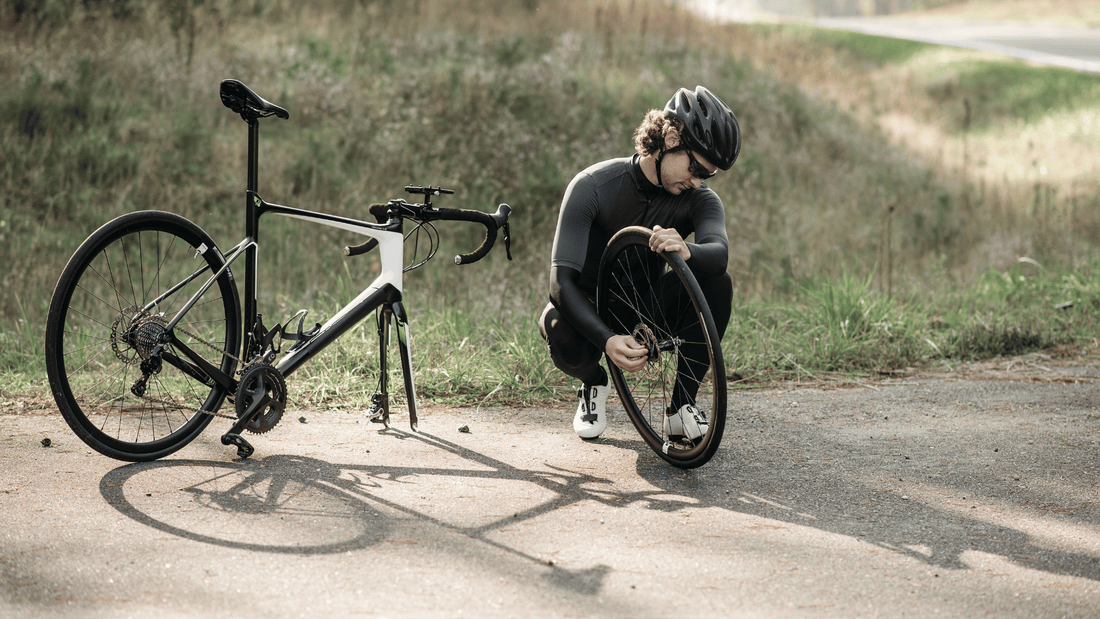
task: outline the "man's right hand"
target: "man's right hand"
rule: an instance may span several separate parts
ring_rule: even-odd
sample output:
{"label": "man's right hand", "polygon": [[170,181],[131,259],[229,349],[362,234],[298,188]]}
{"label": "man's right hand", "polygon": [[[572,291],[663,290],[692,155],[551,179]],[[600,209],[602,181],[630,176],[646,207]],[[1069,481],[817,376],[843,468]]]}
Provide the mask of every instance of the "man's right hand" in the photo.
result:
{"label": "man's right hand", "polygon": [[616,366],[625,371],[634,372],[641,370],[647,362],[647,350],[630,335],[615,335],[608,339],[605,348],[605,352],[608,357]]}

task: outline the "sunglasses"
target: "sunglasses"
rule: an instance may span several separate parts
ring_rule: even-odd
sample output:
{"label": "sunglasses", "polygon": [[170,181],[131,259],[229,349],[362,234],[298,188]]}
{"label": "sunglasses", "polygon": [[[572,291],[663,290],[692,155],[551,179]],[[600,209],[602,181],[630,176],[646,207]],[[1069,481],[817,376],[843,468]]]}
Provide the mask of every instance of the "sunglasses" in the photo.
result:
{"label": "sunglasses", "polygon": [[685,146],[678,146],[665,152],[665,154],[671,154],[679,151],[683,151],[687,154],[689,161],[688,171],[693,177],[701,180],[705,180],[712,177],[717,173],[717,169],[711,172],[696,159],[692,151]]}

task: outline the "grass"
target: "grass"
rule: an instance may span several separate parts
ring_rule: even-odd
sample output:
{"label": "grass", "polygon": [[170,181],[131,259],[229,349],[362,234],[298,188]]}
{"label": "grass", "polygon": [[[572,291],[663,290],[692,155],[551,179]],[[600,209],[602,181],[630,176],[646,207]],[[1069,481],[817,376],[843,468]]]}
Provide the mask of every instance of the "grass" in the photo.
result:
{"label": "grass", "polygon": [[[1095,325],[1094,249],[1100,241],[1100,193],[1094,152],[1099,140],[1098,78],[927,45],[791,26],[705,25],[672,3],[639,0],[498,2],[491,0],[421,0],[412,8],[384,3],[284,0],[160,4],[106,0],[89,3],[23,3],[38,10],[17,15],[12,4],[0,6],[0,249],[5,264],[0,301],[0,367],[11,376],[42,376],[40,342],[52,284],[79,242],[108,218],[143,207],[174,211],[199,222],[223,246],[238,239],[245,128],[217,99],[218,80],[235,76],[291,111],[291,121],[263,123],[260,192],[271,201],[363,217],[368,204],[399,196],[406,183],[444,185],[458,190],[441,205],[492,211],[500,201],[513,204],[514,264],[497,251],[481,264],[459,269],[438,261],[408,276],[420,394],[432,399],[529,403],[567,394],[569,382],[551,367],[534,325],[545,298],[546,262],[561,195],[571,175],[596,160],[630,153],[630,132],[647,109],[660,105],[675,87],[701,83],[726,96],[745,130],[745,147],[736,168],[713,183],[727,204],[738,308],[725,343],[728,366],[746,382],[851,375],[1090,341]],[[328,313],[373,276],[372,258],[344,262],[341,235],[274,219],[264,227],[261,310],[268,316],[288,317],[301,306]],[[295,377],[297,397],[318,404],[367,398],[377,379],[376,333],[367,324]],[[442,230],[442,256],[468,250],[478,242],[474,229],[451,226]],[[1023,256],[1048,266],[1042,272],[1016,260]]]}
{"label": "grass", "polygon": [[1096,346],[1098,313],[1096,279],[1100,265],[1096,263],[1053,274],[1023,262],[1011,271],[988,270],[967,287],[947,285],[932,294],[904,299],[886,297],[872,289],[870,278],[847,276],[837,279],[816,279],[800,283],[792,301],[785,303],[749,303],[740,307],[724,343],[728,369],[739,382],[751,384],[781,380],[818,380],[827,377],[865,378],[944,364],[952,364],[1056,348],[1080,350]]}

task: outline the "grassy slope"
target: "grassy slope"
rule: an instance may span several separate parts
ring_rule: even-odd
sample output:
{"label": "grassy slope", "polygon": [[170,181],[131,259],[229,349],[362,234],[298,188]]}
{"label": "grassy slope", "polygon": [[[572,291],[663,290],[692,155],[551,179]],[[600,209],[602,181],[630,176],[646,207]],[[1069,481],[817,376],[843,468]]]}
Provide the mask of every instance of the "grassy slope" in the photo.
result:
{"label": "grassy slope", "polygon": [[[361,215],[365,204],[398,196],[405,183],[443,184],[460,190],[447,205],[487,209],[504,200],[516,206],[516,264],[505,264],[502,254],[462,271],[437,262],[411,276],[412,303],[439,313],[419,314],[422,372],[442,369],[445,375],[425,377],[436,394],[497,391],[502,397],[545,394],[564,383],[545,360],[530,323],[545,293],[544,266],[560,193],[573,173],[595,160],[630,152],[629,135],[638,119],[677,86],[704,83],[724,95],[743,121],[746,147],[736,169],[713,183],[729,206],[733,272],[747,303],[727,347],[732,368],[750,377],[902,366],[937,352],[979,354],[966,332],[1006,333],[1019,327],[988,320],[1009,295],[995,273],[973,279],[990,265],[1007,268],[1019,248],[1043,247],[1042,239],[1073,231],[1077,247],[1092,247],[1093,229],[1070,218],[1039,231],[1026,219],[974,215],[987,203],[965,180],[971,168],[950,161],[962,138],[941,102],[974,97],[972,74],[954,78],[949,95],[935,89],[944,66],[926,46],[903,46],[868,37],[829,38],[811,30],[702,25],[677,8],[657,3],[585,3],[418,2],[420,20],[407,20],[408,7],[391,15],[385,3],[251,2],[255,14],[229,11],[230,3],[209,3],[184,16],[121,1],[97,6],[129,7],[130,12],[40,16],[0,30],[0,133],[0,238],[8,265],[1,314],[18,327],[4,333],[23,342],[38,339],[51,285],[73,247],[101,221],[134,208],[161,208],[191,216],[225,244],[238,232],[234,216],[243,174],[244,126],[217,102],[217,82],[235,75],[292,112],[291,123],[265,123],[260,190],[271,200]],[[326,311],[371,275],[337,257],[346,240],[311,230],[309,247],[335,250],[303,253],[301,234],[276,228],[267,235],[272,274],[284,284],[261,299],[265,312],[278,316],[304,306]],[[352,341],[329,355],[300,387],[316,399],[370,390],[371,361],[363,344]],[[888,279],[864,279],[889,259],[897,290],[930,291],[956,276],[993,290],[988,308],[982,292],[932,308],[881,300],[872,292]],[[824,328],[850,341],[860,305],[886,309],[865,331],[875,344],[818,349],[804,333]],[[998,178],[1002,212],[1027,212],[1035,200],[1031,185]],[[494,360],[479,369],[446,365],[456,342],[492,354],[463,356]],[[975,249],[999,235],[1021,240],[997,262],[975,257]],[[1013,98],[1033,111],[1019,123],[1023,132],[1051,118],[1025,89]],[[906,124],[935,127],[939,146],[907,143]],[[803,325],[786,313],[786,307],[820,307],[825,322]],[[471,234],[446,229],[444,255],[477,242]],[[1066,340],[1058,329],[1040,328],[1047,336],[1023,340],[1039,346]],[[1081,259],[1048,242],[1050,260],[1065,264]],[[988,80],[989,101],[1004,100],[1003,82]],[[974,162],[982,158],[973,129],[964,135]],[[839,293],[849,307],[847,315],[821,301]],[[1073,213],[1088,212],[1096,200],[1081,192]],[[994,61],[986,74],[1024,69]],[[338,286],[317,286],[328,272],[340,273]],[[1067,114],[1087,113],[1082,101],[1070,101]],[[1071,272],[1088,289],[1092,271]],[[931,314],[944,333],[925,333]],[[1096,85],[1086,80],[1046,96]],[[1004,132],[983,129],[993,146]],[[885,337],[907,324],[905,338]],[[1020,114],[1010,106],[997,120]]]}

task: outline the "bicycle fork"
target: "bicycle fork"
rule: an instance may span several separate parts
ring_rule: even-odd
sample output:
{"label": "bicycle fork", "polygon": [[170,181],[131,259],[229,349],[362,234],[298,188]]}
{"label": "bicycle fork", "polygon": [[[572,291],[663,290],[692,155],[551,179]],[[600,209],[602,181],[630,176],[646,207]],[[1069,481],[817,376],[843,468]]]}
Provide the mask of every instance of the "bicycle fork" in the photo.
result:
{"label": "bicycle fork", "polygon": [[406,395],[408,402],[410,427],[413,431],[417,430],[418,421],[410,351],[410,332],[407,315],[403,305],[400,301],[384,304],[380,309],[377,318],[379,341],[379,371],[380,375],[378,391],[372,396],[372,405],[368,412],[371,422],[380,423],[389,428],[389,405],[390,401],[388,389],[388,353],[392,322],[396,319],[398,339]]}

